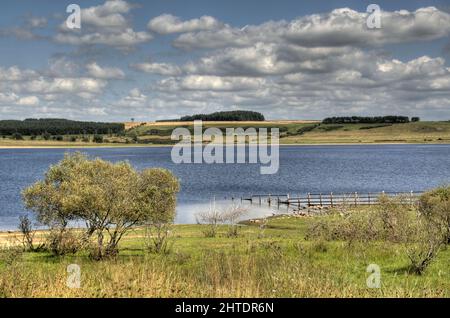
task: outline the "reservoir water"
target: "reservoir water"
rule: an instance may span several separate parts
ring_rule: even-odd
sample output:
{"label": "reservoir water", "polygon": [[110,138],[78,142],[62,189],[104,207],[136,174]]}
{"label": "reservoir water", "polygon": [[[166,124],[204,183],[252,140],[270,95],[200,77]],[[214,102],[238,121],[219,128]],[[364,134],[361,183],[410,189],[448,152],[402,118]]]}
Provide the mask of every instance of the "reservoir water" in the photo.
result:
{"label": "reservoir water", "polygon": [[[181,181],[181,192],[179,193],[176,223],[195,223],[195,213],[206,207],[213,198],[219,201],[254,194],[282,193],[301,194],[309,192],[336,193],[393,191],[398,192],[421,191],[440,185],[450,184],[450,145],[345,145],[340,146],[280,146],[280,171],[274,175],[261,175],[259,164],[174,164],[171,159],[171,147],[127,148],[48,149],[0,149],[0,230],[16,230],[19,216],[26,213],[21,200],[21,189],[42,178],[48,167],[62,159],[65,152],[81,151],[93,157],[97,157],[114,162],[127,160],[138,169],[154,167],[162,167],[172,170]],[[254,214],[263,214],[271,211],[255,210]]]}

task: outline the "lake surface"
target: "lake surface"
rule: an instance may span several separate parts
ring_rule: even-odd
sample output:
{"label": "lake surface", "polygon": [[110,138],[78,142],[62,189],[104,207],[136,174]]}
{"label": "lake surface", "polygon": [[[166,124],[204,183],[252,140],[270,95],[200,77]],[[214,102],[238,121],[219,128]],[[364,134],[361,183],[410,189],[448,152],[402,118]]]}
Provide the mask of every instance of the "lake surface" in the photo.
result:
{"label": "lake surface", "polygon": [[[138,169],[154,167],[163,167],[171,170],[181,179],[181,191],[178,197],[177,223],[195,223],[195,213],[208,207],[210,201],[214,198],[219,201],[255,194],[281,193],[301,194],[312,192],[335,193],[392,191],[397,192],[422,191],[439,185],[450,184],[450,145],[356,145],[352,146],[280,146],[280,169],[276,175],[260,175],[260,165],[252,164],[172,164],[170,147],[142,148],[99,148],[78,150],[92,156],[115,162],[127,160]],[[78,151],[75,149],[0,149],[0,230],[16,229],[19,216],[27,213],[23,207],[20,193],[23,188],[42,178],[49,165],[54,164],[63,158],[64,153]],[[272,212],[267,208],[252,210],[254,216]]]}

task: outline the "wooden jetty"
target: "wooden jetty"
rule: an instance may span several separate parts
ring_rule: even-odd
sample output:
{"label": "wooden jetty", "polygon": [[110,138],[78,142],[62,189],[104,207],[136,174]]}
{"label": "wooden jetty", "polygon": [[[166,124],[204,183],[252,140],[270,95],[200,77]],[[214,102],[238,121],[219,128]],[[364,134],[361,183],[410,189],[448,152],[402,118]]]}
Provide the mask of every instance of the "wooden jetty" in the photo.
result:
{"label": "wooden jetty", "polygon": [[308,193],[301,195],[292,196],[289,194],[254,194],[248,197],[242,197],[240,201],[247,201],[261,205],[266,202],[269,206],[274,205],[278,206],[283,205],[299,209],[302,207],[332,207],[342,205],[358,206],[359,205],[374,205],[378,204],[379,197],[383,195],[391,197],[403,197],[406,204],[407,203],[414,204],[423,192],[390,192],[360,193],[356,192],[350,193]]}

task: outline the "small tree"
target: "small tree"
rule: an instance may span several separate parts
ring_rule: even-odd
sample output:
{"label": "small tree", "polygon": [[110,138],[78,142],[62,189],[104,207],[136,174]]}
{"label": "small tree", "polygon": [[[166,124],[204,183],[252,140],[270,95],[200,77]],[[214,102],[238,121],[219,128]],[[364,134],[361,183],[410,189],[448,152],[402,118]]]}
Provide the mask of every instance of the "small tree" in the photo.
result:
{"label": "small tree", "polygon": [[196,214],[197,223],[204,224],[208,225],[208,226],[204,233],[206,237],[216,237],[218,228],[220,224],[229,224],[228,237],[236,237],[238,234],[238,222],[247,212],[247,210],[238,205],[232,205],[228,207],[222,208],[218,208],[214,200],[211,204],[209,209],[205,211],[200,212]]}
{"label": "small tree", "polygon": [[239,205],[237,205],[233,204],[223,211],[223,220],[227,223],[229,224],[228,236],[231,237],[237,237],[239,233],[238,232],[239,227],[238,223],[248,212],[248,210]]}
{"label": "small tree", "polygon": [[139,186],[139,190],[140,202],[143,202],[141,209],[143,210],[146,225],[147,241],[149,250],[158,253],[167,253],[169,250],[168,240],[170,232],[170,226],[173,222],[175,218],[176,204],[176,197],[174,194],[179,191],[179,183],[177,179],[173,177],[172,173],[164,169],[151,169],[142,171]]}
{"label": "small tree", "polygon": [[37,251],[43,248],[42,244],[35,246],[34,242],[35,232],[33,228],[32,221],[27,217],[29,216],[22,216],[18,219],[20,220],[19,225],[19,229],[22,234],[22,244],[25,250],[33,251]]}
{"label": "small tree", "polygon": [[420,120],[420,118],[418,117],[412,117],[411,120],[413,122],[419,122]]}
{"label": "small tree", "polygon": [[441,187],[428,192],[424,194],[420,197],[419,204],[419,210],[422,215],[437,228],[443,228],[445,235],[445,240],[447,244],[450,244],[450,186],[446,187]]}
{"label": "small tree", "polygon": [[[100,159],[90,160],[82,153],[66,154],[62,161],[48,170],[44,181],[38,182],[24,191],[23,196],[27,207],[35,212],[39,221],[46,225],[52,226],[56,225],[64,229],[70,220],[83,220],[86,224],[85,240],[88,241],[91,236],[96,235],[96,247],[92,254],[95,259],[101,259],[105,257],[114,256],[118,253],[118,243],[126,232],[135,225],[141,225],[157,215],[162,219],[162,214],[166,216],[165,220],[169,221],[173,220],[176,193],[178,189],[178,181],[168,170],[152,169],[137,173],[128,162],[111,163]],[[165,179],[158,179],[155,175],[159,176],[164,173]],[[171,186],[161,187],[170,181]],[[169,201],[174,203],[162,207]],[[169,196],[170,200],[165,197]]]}
{"label": "small tree", "polygon": [[17,140],[23,140],[23,136],[19,133],[15,132],[17,133],[15,133],[12,135],[12,139]]}
{"label": "small tree", "polygon": [[202,211],[196,214],[197,223],[201,224],[205,224],[208,226],[204,232],[205,237],[212,237],[210,238],[216,237],[219,224],[223,223],[225,221],[223,212],[216,208],[215,200],[210,204],[210,208],[208,210]]}
{"label": "small tree", "polygon": [[103,143],[104,140],[102,135],[100,135],[96,134],[95,136],[94,134],[93,141],[96,143]]}

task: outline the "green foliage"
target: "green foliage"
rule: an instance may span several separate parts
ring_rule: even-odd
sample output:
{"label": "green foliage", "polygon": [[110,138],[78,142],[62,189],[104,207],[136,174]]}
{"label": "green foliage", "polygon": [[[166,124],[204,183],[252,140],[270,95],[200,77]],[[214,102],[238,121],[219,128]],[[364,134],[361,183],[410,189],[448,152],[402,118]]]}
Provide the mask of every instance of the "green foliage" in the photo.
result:
{"label": "green foliage", "polygon": [[124,131],[124,124],[118,123],[86,122],[66,120],[67,119],[27,119],[23,121],[13,120],[6,120],[0,121],[0,134],[11,135],[16,132],[25,135],[41,135],[47,133],[51,135],[69,135],[86,133],[87,134],[107,134],[108,132],[117,133]]}
{"label": "green foliage", "polygon": [[438,205],[434,200],[427,200],[434,195],[440,198],[447,197],[448,193],[442,189],[438,189],[422,198],[422,213],[418,213],[416,208],[407,203],[406,199],[401,197],[391,198],[382,195],[375,209],[371,209],[367,211],[354,211],[343,215],[336,213],[330,216],[321,217],[310,226],[306,234],[306,239],[321,239],[329,241],[338,240],[346,241],[351,245],[356,242],[373,242],[378,241],[395,243],[403,245],[405,253],[410,261],[410,272],[421,275],[437,256],[447,239],[448,223],[443,224],[441,216],[432,218],[426,211],[435,211]]}
{"label": "green foliage", "polygon": [[17,140],[23,140],[23,138],[22,134],[21,134],[17,132],[16,132],[12,134],[12,139]]}
{"label": "green foliage", "polygon": [[128,162],[111,163],[100,159],[90,160],[84,155],[79,153],[65,155],[62,161],[49,169],[44,180],[36,183],[23,191],[23,196],[26,207],[35,212],[38,220],[43,224],[63,231],[70,220],[80,220],[85,222],[88,228],[86,234],[87,239],[96,233],[97,239],[97,249],[95,255],[95,259],[101,259],[105,256],[115,256],[118,252],[118,244],[124,234],[133,226],[151,223],[163,223],[172,222],[175,216],[176,194],[179,190],[178,180],[168,170],[160,169],[148,169],[138,173]]}
{"label": "green foliage", "polygon": [[211,121],[264,121],[265,119],[262,114],[257,112],[247,111],[237,110],[239,111],[233,111],[217,112],[210,114],[199,114],[188,116],[181,117],[180,121],[192,121],[196,120]]}
{"label": "green foliage", "polygon": [[324,124],[352,124],[363,123],[367,124],[372,123],[409,123],[409,117],[403,116],[390,116],[368,117],[352,116],[350,117],[333,117],[325,118],[323,121]]}
{"label": "green foliage", "polygon": [[428,221],[432,223],[434,227],[438,228],[442,228],[445,234],[447,243],[450,244],[450,186],[445,187],[440,187],[434,190],[428,192],[422,195],[419,201],[419,209],[420,211]]}
{"label": "green foliage", "polygon": [[96,134],[95,136],[94,134],[93,141],[93,142],[98,143],[103,143],[104,139],[103,141],[103,136],[101,135]]}
{"label": "green foliage", "polygon": [[391,125],[393,124],[381,124],[381,125],[365,126],[360,127],[359,129],[362,130],[367,130],[380,128],[393,126]]}

